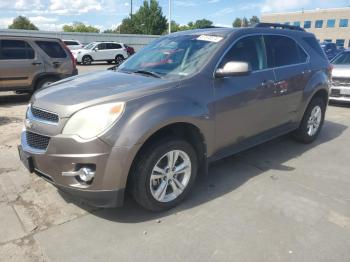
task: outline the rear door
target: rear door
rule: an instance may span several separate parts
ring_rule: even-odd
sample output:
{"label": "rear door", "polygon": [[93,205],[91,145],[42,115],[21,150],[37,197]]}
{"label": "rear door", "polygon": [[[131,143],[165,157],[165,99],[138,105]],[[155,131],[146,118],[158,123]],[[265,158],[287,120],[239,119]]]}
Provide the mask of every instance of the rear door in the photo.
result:
{"label": "rear door", "polygon": [[281,35],[266,35],[264,36],[267,53],[267,62],[269,68],[274,68],[274,71],[276,79],[274,97],[275,95],[273,106],[269,108],[274,112],[276,119],[282,123],[292,122],[295,118],[299,108],[302,99],[303,91],[312,73],[309,69],[308,63],[309,57],[307,54],[295,40],[289,37]]}
{"label": "rear door", "polygon": [[74,68],[72,60],[67,52],[62,45],[58,40],[36,40],[35,43],[39,48],[37,48],[41,51],[45,66],[45,71],[48,73],[62,74],[64,75],[68,74],[72,74]]}
{"label": "rear door", "polygon": [[108,54],[110,59],[115,59],[115,58],[118,54],[122,54],[122,46],[120,44],[114,43],[107,43],[106,46],[107,44],[106,48],[110,51],[109,52]]}
{"label": "rear door", "polygon": [[226,54],[220,63],[218,68],[222,68],[227,62],[234,61],[241,61],[250,63],[253,71],[247,75],[241,75],[216,79],[214,83],[215,97],[216,125],[216,145],[218,150],[222,149],[231,145],[240,143],[248,138],[261,133],[277,125],[275,118],[275,112],[269,109],[273,105],[274,95],[274,85],[275,79],[273,69],[267,68],[267,63],[263,38],[260,34],[255,36],[248,36],[238,40]]}
{"label": "rear door", "polygon": [[42,61],[40,57],[34,50],[29,41],[24,40],[10,39],[0,39],[0,88],[8,90],[24,89],[30,87],[32,83],[34,77],[44,71],[44,67]]}

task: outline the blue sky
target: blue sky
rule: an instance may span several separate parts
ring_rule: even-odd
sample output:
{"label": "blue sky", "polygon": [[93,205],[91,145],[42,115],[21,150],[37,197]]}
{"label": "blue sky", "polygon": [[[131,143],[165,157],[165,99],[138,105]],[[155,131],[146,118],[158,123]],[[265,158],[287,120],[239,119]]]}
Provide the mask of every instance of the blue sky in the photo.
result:
{"label": "blue sky", "polygon": [[[51,30],[60,31],[63,25],[78,21],[98,27],[102,30],[110,28],[114,28],[130,13],[130,0],[0,0],[0,28],[6,28],[17,15],[24,15],[28,17],[42,30]],[[172,0],[172,19],[181,24],[186,24],[190,21],[194,21],[198,19],[205,18],[212,20],[217,26],[231,26],[233,20],[237,17],[250,17],[254,15],[260,16],[261,12],[271,12],[294,11],[303,9],[327,8],[344,7],[349,5],[349,0],[259,0],[183,0]],[[163,9],[164,14],[168,15],[168,0],[160,0],[159,2]],[[142,4],[143,0],[133,0],[135,11]]]}

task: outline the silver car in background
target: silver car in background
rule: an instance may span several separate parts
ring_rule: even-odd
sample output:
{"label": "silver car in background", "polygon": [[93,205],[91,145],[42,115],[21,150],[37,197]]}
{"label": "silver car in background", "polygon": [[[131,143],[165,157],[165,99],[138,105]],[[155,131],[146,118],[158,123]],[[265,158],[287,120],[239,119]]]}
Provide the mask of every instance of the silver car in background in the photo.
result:
{"label": "silver car in background", "polygon": [[332,80],[330,100],[337,101],[350,102],[350,49],[348,49],[343,52],[334,58],[331,62],[334,66],[332,74]]}

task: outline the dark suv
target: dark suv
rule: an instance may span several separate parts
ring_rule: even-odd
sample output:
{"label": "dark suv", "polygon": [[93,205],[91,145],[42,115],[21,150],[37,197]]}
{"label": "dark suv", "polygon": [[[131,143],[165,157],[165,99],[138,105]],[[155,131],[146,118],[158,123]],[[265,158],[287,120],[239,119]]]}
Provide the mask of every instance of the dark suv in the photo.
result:
{"label": "dark suv", "polygon": [[70,51],[61,40],[53,38],[47,38],[20,36],[3,36],[0,36],[0,91],[32,92],[58,80],[77,74],[76,63]]}
{"label": "dark suv", "polygon": [[284,134],[291,133],[296,140],[305,143],[314,142],[320,131],[323,123],[328,100],[331,68],[327,58],[313,35],[298,28],[260,23],[257,27],[240,29],[215,28],[181,32],[162,37],[135,54],[117,69],[104,71],[60,81],[34,95],[28,108],[19,151],[21,159],[28,169],[65,191],[77,196],[96,206],[107,207],[120,206],[123,202],[125,189],[129,190],[139,204],[150,210],[164,210],[177,205],[191,190],[198,172],[205,172],[209,163],[251,147]]}

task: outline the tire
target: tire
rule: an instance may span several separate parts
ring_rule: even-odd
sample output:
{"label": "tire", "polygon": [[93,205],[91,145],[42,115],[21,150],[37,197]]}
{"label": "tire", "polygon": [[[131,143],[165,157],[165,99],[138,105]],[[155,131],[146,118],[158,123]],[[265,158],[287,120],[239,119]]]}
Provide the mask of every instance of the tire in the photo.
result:
{"label": "tire", "polygon": [[[191,189],[195,180],[197,174],[198,166],[197,154],[191,145],[182,139],[174,138],[169,138],[165,140],[164,139],[150,145],[142,151],[140,156],[136,159],[135,164],[131,170],[131,179],[130,183],[131,193],[138,204],[147,210],[156,211],[165,211],[179,204],[187,196]],[[170,151],[174,157],[174,152],[178,152],[178,156],[177,161],[174,166],[179,168],[184,171],[175,174],[166,167],[169,159],[167,155]],[[164,172],[163,174],[154,170],[157,166]],[[165,194],[157,194],[162,191]],[[156,195],[160,195],[157,200]],[[182,169],[183,166],[188,167]],[[165,191],[160,189],[165,188]],[[189,160],[190,165],[187,164]]]}
{"label": "tire", "polygon": [[93,60],[91,56],[85,56],[82,58],[82,62],[80,62],[84,65],[91,65]]}
{"label": "tire", "polygon": [[326,108],[326,104],[324,100],[320,97],[316,97],[311,100],[305,112],[302,120],[300,124],[299,128],[292,133],[292,137],[297,141],[305,144],[312,143],[316,139],[320,132],[322,128],[324,121],[325,114]]}
{"label": "tire", "polygon": [[121,55],[117,55],[115,58],[115,63],[118,67],[124,60],[124,57]]}
{"label": "tire", "polygon": [[58,79],[54,77],[48,77],[44,78],[40,80],[36,83],[35,90],[33,91],[41,90],[47,88],[49,85],[50,84],[54,82],[58,81]]}

